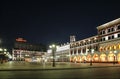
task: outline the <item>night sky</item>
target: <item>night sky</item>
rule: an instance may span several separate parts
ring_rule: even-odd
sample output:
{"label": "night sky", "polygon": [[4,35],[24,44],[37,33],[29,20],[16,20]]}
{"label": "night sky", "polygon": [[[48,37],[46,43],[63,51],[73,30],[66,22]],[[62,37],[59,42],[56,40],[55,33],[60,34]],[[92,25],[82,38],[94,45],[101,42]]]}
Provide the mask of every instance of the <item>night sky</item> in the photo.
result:
{"label": "night sky", "polygon": [[69,37],[70,35],[74,35],[76,36],[76,40],[78,40],[90,37],[91,36],[97,35],[97,31],[96,27],[100,25],[118,18],[120,18],[120,6],[119,2],[114,2],[109,0],[109,2],[101,1],[101,2],[97,0],[93,2],[90,0],[91,1],[72,2],[74,1],[68,2],[49,1],[35,2],[34,0],[32,1],[23,1],[25,2],[19,1],[13,2],[10,0],[8,1],[4,1],[0,3],[1,10],[0,15],[1,15],[0,22],[0,37],[3,38],[7,38],[8,41],[15,40],[15,38],[21,37],[27,40],[28,42],[41,43],[48,45],[54,42],[59,43],[64,43],[69,42]]}

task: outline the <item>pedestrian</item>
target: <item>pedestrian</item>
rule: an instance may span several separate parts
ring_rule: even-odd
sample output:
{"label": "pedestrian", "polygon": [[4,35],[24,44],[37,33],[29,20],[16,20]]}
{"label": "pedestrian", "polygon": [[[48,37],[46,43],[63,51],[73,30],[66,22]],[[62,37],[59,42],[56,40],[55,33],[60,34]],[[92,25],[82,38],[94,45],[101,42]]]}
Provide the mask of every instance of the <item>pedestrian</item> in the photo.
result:
{"label": "pedestrian", "polygon": [[92,60],[90,60],[90,66],[92,66]]}

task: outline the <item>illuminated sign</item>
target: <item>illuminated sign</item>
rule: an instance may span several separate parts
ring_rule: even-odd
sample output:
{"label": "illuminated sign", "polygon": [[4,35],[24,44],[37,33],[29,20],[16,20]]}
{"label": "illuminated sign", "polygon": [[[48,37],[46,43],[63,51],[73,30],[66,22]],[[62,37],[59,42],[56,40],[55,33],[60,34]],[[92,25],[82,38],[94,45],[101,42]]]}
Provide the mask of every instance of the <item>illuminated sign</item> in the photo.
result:
{"label": "illuminated sign", "polygon": [[17,38],[16,41],[19,42],[28,42],[22,38]]}

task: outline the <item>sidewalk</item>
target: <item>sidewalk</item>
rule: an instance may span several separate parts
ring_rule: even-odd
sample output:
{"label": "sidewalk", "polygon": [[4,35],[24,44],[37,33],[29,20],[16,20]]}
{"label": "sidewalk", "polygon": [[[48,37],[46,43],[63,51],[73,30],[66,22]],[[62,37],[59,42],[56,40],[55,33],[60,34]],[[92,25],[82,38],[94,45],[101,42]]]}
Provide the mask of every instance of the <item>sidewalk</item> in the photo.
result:
{"label": "sidewalk", "polygon": [[32,71],[47,70],[59,70],[74,69],[81,69],[94,68],[98,68],[113,67],[120,67],[120,64],[116,63],[118,64],[108,63],[92,63],[92,65],[89,64],[91,63],[72,63],[66,62],[68,63],[64,62],[60,62],[58,63],[57,61],[55,67],[52,66],[52,62],[50,63],[42,63],[44,64],[40,63],[34,63],[20,62],[11,62],[13,61],[5,63],[4,64],[0,64],[0,71]]}

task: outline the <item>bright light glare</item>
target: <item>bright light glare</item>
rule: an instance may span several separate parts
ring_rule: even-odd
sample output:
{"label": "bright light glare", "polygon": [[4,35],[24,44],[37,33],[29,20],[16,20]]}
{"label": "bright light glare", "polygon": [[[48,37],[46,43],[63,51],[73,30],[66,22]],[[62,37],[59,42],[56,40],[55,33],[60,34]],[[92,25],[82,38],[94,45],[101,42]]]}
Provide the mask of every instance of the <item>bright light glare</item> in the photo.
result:
{"label": "bright light glare", "polygon": [[49,46],[49,48],[52,48],[52,46]]}
{"label": "bright light glare", "polygon": [[55,44],[53,44],[48,47],[50,48],[54,48],[55,46]]}
{"label": "bright light glare", "polygon": [[2,47],[1,49],[0,47],[0,51],[3,51]]}
{"label": "bright light glare", "polygon": [[4,51],[7,51],[7,49],[4,49]]}
{"label": "bright light glare", "polygon": [[54,43],[52,46],[53,47],[55,47]]}

